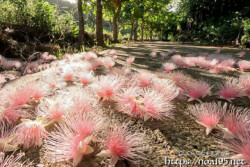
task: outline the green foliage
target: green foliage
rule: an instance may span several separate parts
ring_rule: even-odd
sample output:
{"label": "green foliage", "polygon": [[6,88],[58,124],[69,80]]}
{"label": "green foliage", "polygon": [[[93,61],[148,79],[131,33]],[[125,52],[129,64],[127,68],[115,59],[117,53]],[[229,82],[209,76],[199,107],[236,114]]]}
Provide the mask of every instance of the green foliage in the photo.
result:
{"label": "green foliage", "polygon": [[246,4],[249,2],[242,0],[231,0],[229,4],[224,0],[218,0],[214,1],[206,0],[181,0],[177,12],[172,13],[176,16],[182,18],[176,21],[179,23],[180,30],[171,28],[172,33],[178,31],[173,39],[179,41],[195,41],[204,42],[210,44],[234,44],[239,34],[241,25],[245,24],[244,36],[242,37],[242,41],[249,39],[249,34],[247,29],[249,22],[247,24],[247,17],[250,13],[250,8]]}
{"label": "green foliage", "polygon": [[[238,37],[241,25],[244,25],[244,33],[242,37],[242,42],[250,43],[250,20],[248,17],[250,13],[250,7],[245,0],[231,0],[229,4],[224,0],[217,0],[215,1],[207,0],[120,0],[102,1],[103,7],[103,25],[105,37],[105,42],[107,46],[109,45],[113,34],[113,18],[120,3],[122,7],[118,18],[119,40],[127,40],[134,31],[131,26],[133,23],[134,27],[138,21],[137,32],[139,39],[144,29],[144,38],[152,35],[162,40],[188,41],[205,42],[211,44],[231,44]],[[65,46],[70,42],[75,40],[78,34],[77,17],[74,17],[75,11],[61,11],[57,5],[51,5],[43,0],[0,0],[0,28],[10,25],[18,25],[27,29],[31,28],[44,35],[49,37],[49,41],[55,42]],[[91,33],[93,38],[96,30],[95,26],[96,8],[96,0],[84,0],[83,7],[85,22],[85,31]],[[172,9],[175,5],[175,10]]]}
{"label": "green foliage", "polygon": [[246,18],[248,19],[243,20],[244,30],[244,34],[242,38],[242,42],[245,43],[250,43],[250,18]]}
{"label": "green foliage", "polygon": [[237,20],[239,19],[231,16],[227,17],[225,17],[221,16],[218,20],[218,21],[214,22],[215,18],[213,17],[199,24],[198,27],[197,31],[193,31],[192,34],[196,37],[209,42],[218,44],[220,43],[225,44],[229,44],[237,38],[239,32],[239,28],[241,25],[241,20]]}
{"label": "green foliage", "polygon": [[25,29],[32,29],[38,32],[45,34],[50,37],[51,40],[58,40],[63,37],[68,36],[77,36],[78,30],[76,22],[73,16],[74,12],[66,12],[66,11],[62,13],[57,6],[50,5],[48,2],[44,2],[44,0],[10,0],[8,1],[0,0],[0,14],[1,12],[0,21],[0,26],[3,27],[11,25],[16,25]]}
{"label": "green foliage", "polygon": [[147,0],[132,0],[125,2],[119,19],[120,24],[125,25],[121,32],[121,33],[125,39],[130,38],[128,37],[133,30],[131,30],[131,24],[135,23],[136,19],[138,22],[137,33],[141,33],[142,24],[144,29],[144,34],[145,34],[149,35],[150,31],[155,31],[157,34],[166,28],[168,23],[165,17],[168,15],[167,8],[165,8],[169,5],[170,1],[168,0],[161,0],[157,1]]}

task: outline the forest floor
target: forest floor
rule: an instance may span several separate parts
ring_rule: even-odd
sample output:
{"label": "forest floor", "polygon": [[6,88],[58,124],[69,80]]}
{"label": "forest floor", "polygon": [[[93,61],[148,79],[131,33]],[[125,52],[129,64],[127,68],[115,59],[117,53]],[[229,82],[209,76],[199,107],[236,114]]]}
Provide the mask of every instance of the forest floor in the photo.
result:
{"label": "forest floor", "polygon": [[[150,120],[144,123],[142,120],[134,119],[126,115],[116,112],[111,111],[110,107],[107,107],[105,112],[109,115],[110,121],[113,123],[122,123],[129,122],[129,128],[133,131],[138,131],[146,134],[146,138],[148,145],[146,146],[148,151],[146,153],[148,159],[137,165],[132,164],[126,161],[121,161],[115,166],[120,167],[156,167],[171,166],[169,161],[165,165],[165,160],[171,160],[173,161],[178,160],[189,164],[183,166],[219,166],[217,165],[199,165],[198,162],[209,160],[211,161],[224,156],[225,150],[221,149],[219,141],[215,136],[211,134],[207,136],[205,134],[205,129],[190,118],[187,109],[187,105],[195,103],[195,102],[189,103],[185,101],[174,100],[175,107],[173,119],[169,119],[164,121]],[[152,52],[167,52],[170,50],[175,49],[177,54],[185,56],[186,54],[204,52],[213,53],[220,48],[222,54],[230,54],[236,56],[235,54],[243,50],[226,48],[210,47],[186,45],[174,44],[163,42],[144,42],[143,43],[139,43],[117,46],[113,48],[117,51],[118,58],[115,63],[122,65],[126,64],[126,58],[132,56],[136,58],[133,65],[130,67],[134,70],[139,70],[141,69],[149,71],[153,73],[159,71],[163,63],[170,58],[164,59],[159,56],[157,58],[153,58],[148,55]],[[176,70],[181,70],[197,79],[203,79],[207,81],[212,85],[222,81],[227,77],[237,77],[241,72],[214,74],[210,74],[207,70],[199,68],[193,68],[185,69],[179,68]],[[36,164],[44,164],[40,166],[71,166],[66,163],[54,165],[42,158],[43,153],[38,149],[30,149],[25,152],[27,157]],[[93,155],[85,158],[79,166],[94,167],[107,167],[109,162]],[[41,75],[39,73],[23,76],[13,82],[8,83],[5,86],[10,88],[16,82],[28,82],[31,80],[37,80]],[[249,99],[245,98],[234,100],[233,105],[249,107],[250,109]],[[201,100],[203,101],[219,101],[216,97],[212,96]],[[250,59],[250,52],[246,51],[245,57],[239,59]],[[103,56],[108,55],[108,50],[98,53]],[[174,166],[180,166],[182,165],[175,164]]]}
{"label": "forest floor", "polygon": [[[157,42],[140,42],[128,44],[119,45],[111,48],[116,50],[119,57],[117,62],[121,64],[125,64],[125,59],[130,56],[134,56],[136,59],[133,66],[135,68],[148,70],[155,71],[155,69],[157,69],[161,67],[163,59],[158,55],[158,58],[154,59],[153,59],[148,55],[153,51],[158,53],[165,52],[175,49],[177,54],[184,56],[191,53],[199,54],[200,52],[207,53],[211,54],[218,50],[221,50],[220,54],[226,54],[233,55],[236,57],[235,55],[240,52],[243,51],[242,49],[226,47],[201,46],[191,45],[187,44],[183,44],[164,42],[159,41]],[[250,60],[250,50],[243,50],[247,53],[246,54],[242,59],[246,60]],[[101,55],[105,55],[108,53],[107,50],[100,53]]]}
{"label": "forest floor", "polygon": [[[138,166],[158,167],[166,165],[166,166],[170,166],[165,164],[166,158],[174,160],[186,160],[187,166],[211,166],[209,165],[199,165],[198,160],[210,160],[210,162],[223,156],[226,150],[221,149],[219,140],[212,135],[206,136],[203,127],[196,123],[194,120],[190,119],[189,114],[186,109],[188,104],[190,103],[182,101],[175,101],[176,108],[174,111],[174,119],[170,119],[166,121],[155,121],[155,120],[144,123],[139,123],[138,128],[142,126],[145,130],[148,137],[148,141],[151,148],[149,154],[149,160]],[[169,51],[175,49],[177,54],[184,56],[191,53],[199,54],[201,52],[206,52],[211,54],[218,50],[221,50],[220,54],[232,55],[237,59],[250,60],[250,51],[245,50],[246,54],[243,58],[239,58],[235,55],[243,50],[232,48],[226,48],[188,45],[174,44],[163,42],[140,42],[140,43],[124,45],[113,47],[117,52],[118,58],[117,63],[123,65],[127,64],[125,61],[127,57],[134,56],[135,60],[132,66],[132,70],[146,70],[153,73],[159,71],[161,68],[163,63],[170,59],[171,55],[166,59],[161,58],[160,53]],[[240,71],[216,74],[209,73],[207,69],[203,69],[195,67],[193,68],[179,68],[176,70],[180,70],[190,75],[196,79],[203,79],[213,85],[222,81],[228,77],[236,77],[240,75]],[[242,98],[233,101],[233,104],[237,106],[242,106],[250,108],[250,103],[248,98]],[[202,100],[205,101],[218,101],[217,97],[208,97]],[[152,58],[149,54],[154,51],[158,53],[157,58]],[[105,55],[105,50],[101,55]],[[210,165],[214,167],[218,165]],[[180,166],[177,163],[175,166]],[[210,155],[203,155],[204,153]]]}

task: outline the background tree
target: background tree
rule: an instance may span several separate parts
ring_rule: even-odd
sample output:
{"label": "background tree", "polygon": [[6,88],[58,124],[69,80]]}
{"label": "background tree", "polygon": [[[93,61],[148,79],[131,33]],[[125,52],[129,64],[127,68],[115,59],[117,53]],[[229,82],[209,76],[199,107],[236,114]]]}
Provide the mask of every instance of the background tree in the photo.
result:
{"label": "background tree", "polygon": [[102,46],[104,45],[103,34],[103,13],[102,0],[97,0],[96,5],[96,35],[97,45]]}
{"label": "background tree", "polygon": [[[232,44],[250,46],[250,29],[249,25],[250,21],[249,17],[250,13],[250,1],[240,0],[218,0],[214,1],[206,0],[114,0],[87,0],[77,1],[77,4],[69,4],[59,0],[0,0],[0,28],[13,27],[29,34],[29,41],[34,40],[39,45],[42,43],[50,42],[58,46],[67,50],[76,51],[74,46],[78,45],[80,49],[82,46],[91,47],[97,43],[97,45],[110,44],[113,35],[114,42],[118,42],[118,35],[120,40],[142,40],[146,39],[157,40],[188,41],[209,44]],[[9,44],[5,40],[2,49]],[[22,36],[21,42],[25,40]],[[31,47],[37,48],[35,45]]]}
{"label": "background tree", "polygon": [[108,10],[112,12],[113,18],[113,38],[114,42],[118,42],[118,26],[117,22],[119,15],[121,11],[122,5],[123,2],[128,1],[130,0],[109,0],[111,1],[106,1],[106,6]]}
{"label": "background tree", "polygon": [[78,44],[80,50],[84,44],[85,46],[85,42],[84,29],[84,23],[83,10],[82,6],[83,6],[82,0],[77,0],[78,13],[79,19],[79,29],[78,40]]}
{"label": "background tree", "polygon": [[130,36],[129,39],[131,40],[133,39],[134,29],[134,23],[135,21],[134,16],[133,12],[134,14],[134,6],[135,8],[134,2],[135,1],[131,0],[126,2],[125,1],[124,6],[121,12],[120,19],[121,20],[122,20],[127,27],[128,31],[130,32]]}
{"label": "background tree", "polygon": [[[250,13],[250,1],[240,0],[218,0],[214,1],[204,0],[181,0],[176,14],[182,17],[181,25],[182,33],[177,36],[178,40],[183,40],[183,38],[189,40],[200,40],[201,42],[205,42],[217,44],[222,44],[220,43],[228,44],[232,44],[232,42],[239,38],[239,35],[242,34],[242,29],[240,28],[249,17]],[[245,33],[247,30],[245,28]],[[187,34],[189,35],[187,38]]]}

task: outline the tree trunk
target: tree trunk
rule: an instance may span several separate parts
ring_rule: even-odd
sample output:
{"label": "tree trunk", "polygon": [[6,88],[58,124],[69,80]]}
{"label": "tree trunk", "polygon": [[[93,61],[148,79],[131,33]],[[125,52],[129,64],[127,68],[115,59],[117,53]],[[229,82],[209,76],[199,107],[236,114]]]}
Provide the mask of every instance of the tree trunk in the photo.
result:
{"label": "tree trunk", "polygon": [[133,35],[134,22],[134,19],[131,24],[131,30],[130,37],[130,41],[132,41]]}
{"label": "tree trunk", "polygon": [[168,40],[168,32],[166,30],[164,33],[166,41]]}
{"label": "tree trunk", "polygon": [[161,28],[161,41],[163,41],[163,32]]}
{"label": "tree trunk", "polygon": [[138,24],[138,20],[135,20],[134,34],[134,41],[137,41],[137,36],[138,38],[137,34]]}
{"label": "tree trunk", "polygon": [[82,0],[78,0],[77,2],[78,2],[77,4],[78,8],[79,24],[79,29],[78,40],[78,44],[80,50],[84,44],[85,45],[84,29],[84,20],[83,13],[82,4]]}
{"label": "tree trunk", "polygon": [[116,12],[114,10],[115,15],[114,13],[113,22],[113,36],[114,42],[118,42],[118,31],[117,20],[121,10],[121,3],[119,3],[118,6],[118,8]]}
{"label": "tree trunk", "polygon": [[103,20],[102,16],[103,14],[102,12],[103,8],[101,2],[102,4],[102,0],[97,0],[96,18],[96,34],[97,44],[98,46],[102,46],[104,45],[103,34]]}
{"label": "tree trunk", "polygon": [[236,39],[236,45],[238,46],[242,44],[241,40],[244,30],[244,26],[242,25],[241,24],[238,35]]}
{"label": "tree trunk", "polygon": [[141,41],[145,40],[144,39],[144,21],[142,21],[141,26]]}
{"label": "tree trunk", "polygon": [[152,34],[153,36],[152,28],[150,31],[150,41],[154,40],[153,39]]}

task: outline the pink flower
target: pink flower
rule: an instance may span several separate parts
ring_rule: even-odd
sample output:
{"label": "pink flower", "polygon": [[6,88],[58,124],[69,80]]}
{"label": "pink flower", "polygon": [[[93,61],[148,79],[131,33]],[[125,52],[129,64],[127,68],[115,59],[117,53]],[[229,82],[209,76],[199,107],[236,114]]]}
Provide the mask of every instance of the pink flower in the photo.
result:
{"label": "pink flower", "polygon": [[108,68],[112,68],[115,64],[115,63],[112,59],[111,57],[106,57],[106,59],[105,57],[103,61],[104,63]]}
{"label": "pink flower", "polygon": [[41,59],[45,60],[46,61],[56,60],[57,59],[56,56],[52,55],[48,55],[50,54],[47,52],[43,52],[45,53],[41,54]]}
{"label": "pink flower", "polygon": [[22,65],[23,64],[19,61],[10,60],[2,56],[0,57],[1,65],[2,65],[4,69],[10,70],[15,67],[15,68],[20,69]]}
{"label": "pink flower", "polygon": [[241,75],[239,78],[239,82],[243,88],[245,95],[250,96],[250,75],[244,74],[246,75]]}
{"label": "pink flower", "polygon": [[194,119],[196,119],[196,122],[205,127],[206,128],[206,132],[207,136],[213,129],[216,129],[216,125],[218,124],[222,117],[225,112],[226,105],[222,106],[219,102],[219,104],[213,103],[202,103],[197,105],[189,106],[188,108]]}
{"label": "pink flower", "polygon": [[17,122],[19,118],[25,118],[29,117],[29,114],[19,106],[14,106],[10,105],[10,106],[3,107],[3,109],[0,114],[1,118],[1,120],[10,124],[16,124],[16,122]]}
{"label": "pink flower", "polygon": [[237,57],[245,57],[243,56],[247,53],[243,51],[236,54],[237,55],[239,56]]}
{"label": "pink flower", "polygon": [[80,74],[79,79],[80,83],[84,86],[86,86],[92,83],[94,78],[93,74],[90,72],[86,73],[88,72],[84,72]]}
{"label": "pink flower", "polygon": [[164,63],[163,66],[164,70],[169,71],[167,72],[177,69],[177,66],[173,63]]}
{"label": "pink flower", "polygon": [[228,60],[223,60],[220,64],[223,66],[229,67],[233,67],[235,63],[235,60],[231,59],[226,59]]}
{"label": "pink flower", "polygon": [[244,71],[250,69],[250,61],[244,60],[242,60],[238,62],[238,65],[241,71]]}
{"label": "pink flower", "polygon": [[229,109],[229,111],[225,113],[222,119],[222,123],[225,128],[223,128],[224,134],[224,138],[235,138],[235,137],[244,135],[244,134],[249,132],[250,124],[248,119],[247,118],[249,114],[249,112],[246,108],[245,110],[242,108],[236,108],[232,106],[230,106]]}
{"label": "pink flower", "polygon": [[238,153],[239,154],[234,155],[228,158],[233,159],[242,160],[242,159],[246,160],[245,165],[248,166],[249,166],[250,162],[250,136],[249,132],[241,136],[237,136],[237,138],[231,139],[229,139],[227,138],[223,140],[223,148],[226,148],[230,150],[231,151]]}
{"label": "pink flower", "polygon": [[211,73],[220,73],[221,72],[221,68],[219,66],[215,66],[208,71]]}
{"label": "pink flower", "polygon": [[176,99],[183,100],[187,100],[186,91],[180,88],[179,91],[179,93],[177,97],[176,98]]}
{"label": "pink flower", "polygon": [[65,66],[63,69],[62,75],[62,79],[65,81],[73,81],[75,76],[74,70],[69,66]]}
{"label": "pink flower", "polygon": [[99,65],[103,65],[104,63],[104,62],[103,58],[99,57],[95,59]]}
{"label": "pink flower", "polygon": [[183,66],[184,64],[184,60],[181,55],[175,55],[171,57],[172,62],[176,64],[178,66]]}
{"label": "pink flower", "polygon": [[67,119],[65,123],[62,123],[56,126],[56,131],[51,132],[45,142],[42,149],[43,149],[45,153],[45,157],[50,161],[55,162],[59,162],[68,160],[73,159],[73,167],[77,166],[81,161],[84,155],[90,154],[94,152],[94,149],[90,145],[93,138],[96,137],[97,133],[104,122],[104,119],[100,116],[93,114],[82,114],[80,115],[76,115]]}
{"label": "pink flower", "polygon": [[[1,126],[0,131],[0,152],[7,152],[14,151],[19,148],[18,147],[18,146],[13,143],[13,141],[16,137],[17,136],[13,130],[11,126],[7,126],[5,123],[1,122],[0,123],[0,128]],[[1,161],[0,159],[0,163],[1,165]]]}
{"label": "pink flower", "polygon": [[158,55],[157,54],[156,52],[152,52],[151,54],[150,52],[150,56],[154,58]]}
{"label": "pink flower", "polygon": [[188,75],[180,71],[175,71],[177,72],[168,73],[166,76],[166,78],[174,81],[177,86],[183,90],[186,90],[187,88],[188,81],[192,80],[191,76]]}
{"label": "pink flower", "polygon": [[116,55],[115,55],[113,56],[113,60],[115,60],[119,57]]}
{"label": "pink flower", "polygon": [[215,51],[215,54],[220,54],[220,51],[222,50],[219,50]]}
{"label": "pink flower", "polygon": [[85,56],[85,60],[89,61],[90,60],[98,58],[97,57],[97,55],[95,53],[91,52],[87,52],[86,54],[85,52],[84,58]]}
{"label": "pink flower", "polygon": [[166,58],[168,55],[168,53],[162,52],[159,54],[163,57],[161,58]]}
{"label": "pink flower", "polygon": [[38,71],[41,71],[49,68],[50,66],[50,64],[46,63],[48,64],[44,64],[40,65],[39,64]]}
{"label": "pink flower", "polygon": [[138,76],[138,78],[140,82],[140,86],[142,87],[146,87],[150,85],[152,81],[152,77],[153,78],[151,74],[146,72],[140,72]]}
{"label": "pink flower", "polygon": [[59,98],[55,100],[46,98],[44,102],[39,104],[37,108],[37,115],[38,117],[42,117],[46,118],[49,122],[48,121],[47,125],[51,124],[55,122],[60,122],[64,119],[63,118],[65,115],[68,108],[67,109],[66,104],[62,104],[61,99]]}
{"label": "pink flower", "polygon": [[124,83],[124,79],[123,79],[120,77],[109,75],[105,76],[100,76],[97,81],[93,84],[93,89],[95,93],[98,97],[104,101],[108,100],[115,100],[116,98],[117,93]]}
{"label": "pink flower", "polygon": [[10,154],[12,155],[6,156],[5,157],[5,153],[1,152],[0,153],[0,166],[3,167],[11,167],[20,166],[24,166],[24,163],[21,162],[21,158],[25,155],[24,153],[20,153],[15,156],[14,157],[14,153]]}
{"label": "pink flower", "polygon": [[106,141],[103,141],[103,142],[105,149],[98,154],[98,156],[105,157],[109,157],[110,159],[110,163],[113,167],[116,164],[119,159],[125,159],[132,162],[133,163],[137,163],[141,160],[147,159],[145,157],[144,150],[146,149],[144,148],[145,142],[143,134],[139,133],[133,133],[129,132],[126,128],[118,127],[113,127],[107,135]]}
{"label": "pink flower", "polygon": [[40,59],[35,61],[34,61],[27,64],[26,65],[25,69],[24,70],[24,74],[28,73],[29,74],[35,72],[37,72],[40,65],[42,65],[44,62],[44,60]]}
{"label": "pink flower", "polygon": [[20,70],[23,64],[22,62],[16,60],[11,63],[13,63],[15,68],[19,70],[19,68]]}
{"label": "pink flower", "polygon": [[129,68],[123,66],[121,67],[116,67],[112,68],[111,72],[109,73],[113,75],[125,76],[129,74],[131,72]]}
{"label": "pink flower", "polygon": [[62,106],[61,107],[58,103],[52,106],[51,107],[47,114],[48,119],[55,121],[57,121],[57,122],[61,120],[62,120],[63,116],[65,113],[66,112]]}
{"label": "pink flower", "polygon": [[[99,66],[100,64],[96,59],[92,59],[88,61],[89,65],[88,69],[89,71],[94,70],[96,70]],[[110,68],[113,66],[108,67]]]}
{"label": "pink flower", "polygon": [[41,117],[36,120],[22,119],[22,123],[18,125],[14,128],[16,128],[17,135],[18,133],[17,143],[21,144],[25,147],[23,148],[28,148],[32,146],[39,147],[42,145],[43,139],[47,137],[48,132],[45,130],[46,122],[44,121],[44,117]]}
{"label": "pink flower", "polygon": [[33,92],[32,89],[27,88],[23,87],[24,88],[19,88],[15,90],[14,91],[14,92],[9,95],[9,98],[11,105],[17,106],[21,106],[29,102],[29,101],[32,97],[33,96]]}
{"label": "pink flower", "polygon": [[64,56],[65,60],[68,61],[70,60],[71,56],[70,54],[66,53]]}
{"label": "pink flower", "polygon": [[115,55],[116,54],[116,50],[112,49],[109,53],[112,55]]}
{"label": "pink flower", "polygon": [[147,121],[150,117],[158,119],[166,119],[164,118],[171,116],[170,111],[173,107],[164,97],[163,95],[157,92],[150,89],[148,89],[144,91],[138,87],[132,87],[127,89],[123,89],[122,93],[119,94],[117,102],[117,110],[121,112],[125,113],[134,117],[137,117],[144,118],[144,121]]}
{"label": "pink flower", "polygon": [[173,81],[166,79],[162,79],[156,78],[153,80],[152,89],[154,90],[163,95],[164,95],[164,100],[166,101],[170,101],[174,99],[178,96],[180,89],[176,87],[176,86]]}
{"label": "pink flower", "polygon": [[84,58],[86,54],[86,52],[81,52],[83,53],[79,53],[73,54],[71,55],[67,53],[65,54],[65,58],[66,62],[78,62],[84,59]]}
{"label": "pink flower", "polygon": [[203,57],[199,57],[197,61],[196,60],[196,65],[202,68],[211,68],[218,64],[218,61],[216,59],[210,60],[212,61],[207,60]]}
{"label": "pink flower", "polygon": [[10,34],[15,32],[15,30],[13,29],[7,28],[3,31],[10,33]]}
{"label": "pink flower", "polygon": [[40,84],[35,82],[31,82],[31,83],[25,85],[21,87],[21,86],[15,90],[14,91],[14,92],[9,94],[10,104],[12,106],[23,106],[26,104],[30,103],[35,102],[41,98],[42,97],[46,96],[47,92],[46,88],[44,85],[40,85]]}
{"label": "pink flower", "polygon": [[197,100],[201,102],[199,99],[199,98],[203,98],[208,95],[211,95],[211,89],[210,85],[206,82],[201,80],[197,81],[194,81],[188,82],[187,87],[187,95],[189,98],[188,102],[189,101]]}
{"label": "pink flower", "polygon": [[65,121],[68,126],[72,128],[72,130],[82,137],[83,138],[85,138],[91,135],[94,136],[96,135],[100,128],[104,125],[105,121],[105,118],[101,115],[99,115],[99,117],[97,112],[87,112],[83,113],[79,112],[77,116],[77,114],[73,115],[70,115]]}
{"label": "pink flower", "polygon": [[82,71],[86,71],[89,69],[87,69],[90,64],[90,62],[83,62],[85,63],[79,62],[72,62],[68,64],[62,64],[61,68],[60,68],[62,79],[67,82],[68,81],[69,81],[73,82]]}
{"label": "pink flower", "polygon": [[195,63],[193,57],[186,57],[184,58],[183,59],[183,64],[184,62],[183,66],[187,68],[189,67],[193,67],[197,65]]}
{"label": "pink flower", "polygon": [[172,54],[176,52],[174,48],[173,50],[169,50],[168,53],[168,55]]}
{"label": "pink flower", "polygon": [[90,96],[90,92],[89,92],[85,89],[76,89],[74,90],[73,91],[74,95],[72,99],[73,104],[71,108],[70,107],[71,112],[68,114],[82,114],[86,112],[89,112],[93,110],[93,107],[95,103],[94,104],[95,100]]}
{"label": "pink flower", "polygon": [[34,98],[34,100],[38,100],[43,97],[46,96],[47,92],[47,91],[44,86],[45,85],[40,84],[42,83],[34,82],[29,83],[26,87],[29,89],[32,89],[29,91],[32,91],[32,98]]}
{"label": "pink flower", "polygon": [[224,83],[219,85],[219,90],[218,94],[220,97],[221,98],[229,101],[232,100],[237,97],[241,96],[242,90],[242,89],[241,85],[240,85],[238,80],[233,78],[228,78],[230,79],[227,79]]}
{"label": "pink flower", "polygon": [[133,76],[132,80],[131,81],[131,86],[147,87],[151,85],[152,82],[154,77],[152,73],[145,71],[140,71],[139,73],[135,73]]}
{"label": "pink flower", "polygon": [[215,66],[214,65],[213,69],[210,70],[211,73],[218,73],[223,71],[228,72],[232,71],[236,71],[237,70],[231,67],[225,66],[224,66],[220,64],[219,64]]}
{"label": "pink flower", "polygon": [[143,113],[142,108],[143,98],[141,97],[143,94],[143,90],[138,87],[129,87],[131,88],[123,89],[122,89],[121,93],[119,93],[117,100],[117,110],[126,114],[130,115],[134,117],[143,117]]}
{"label": "pink flower", "polygon": [[126,59],[126,62],[131,65],[132,64],[134,63],[135,57],[130,57]]}
{"label": "pink flower", "polygon": [[65,86],[66,86],[66,84],[59,76],[54,69],[50,69],[50,70],[45,71],[42,80],[48,84],[51,89],[59,89]]}
{"label": "pink flower", "polygon": [[171,110],[174,108],[173,105],[165,100],[163,95],[155,91],[149,89],[145,91],[142,108],[144,112],[144,121],[147,121],[150,117],[161,120],[168,118],[166,117],[171,117]]}

